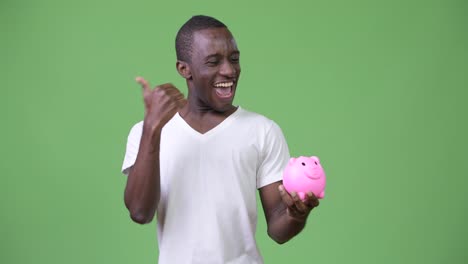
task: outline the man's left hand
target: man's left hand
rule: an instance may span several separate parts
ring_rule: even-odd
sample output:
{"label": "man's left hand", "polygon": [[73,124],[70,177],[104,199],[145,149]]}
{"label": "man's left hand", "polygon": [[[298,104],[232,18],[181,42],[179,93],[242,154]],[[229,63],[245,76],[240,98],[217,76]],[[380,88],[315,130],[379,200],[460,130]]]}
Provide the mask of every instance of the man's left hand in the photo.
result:
{"label": "man's left hand", "polygon": [[306,198],[303,202],[297,193],[295,192],[288,193],[285,189],[283,185],[279,185],[278,189],[280,193],[282,200],[287,207],[287,214],[294,220],[301,222],[305,222],[311,210],[319,205],[319,200],[312,192],[308,192],[305,197]]}

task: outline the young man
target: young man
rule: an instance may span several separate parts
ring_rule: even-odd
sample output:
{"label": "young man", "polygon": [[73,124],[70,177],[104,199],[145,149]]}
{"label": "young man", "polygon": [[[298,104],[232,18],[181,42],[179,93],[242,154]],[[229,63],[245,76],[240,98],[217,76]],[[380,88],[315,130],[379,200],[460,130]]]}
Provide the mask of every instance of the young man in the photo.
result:
{"label": "young man", "polygon": [[128,176],[125,192],[125,204],[135,222],[142,224],[151,222],[156,212],[158,228],[159,263],[263,263],[255,239],[257,216],[256,193],[258,188],[268,227],[268,235],[278,243],[286,242],[302,230],[310,211],[320,203],[311,192],[303,203],[296,193],[288,194],[281,185],[282,173],[289,159],[289,151],[281,130],[274,122],[260,115],[232,105],[240,74],[239,50],[231,33],[225,25],[212,17],[194,16],[182,26],[176,37],[177,71],[186,81],[188,88],[187,100],[172,84],[162,84],[151,90],[147,81],[140,77],[136,78],[143,88],[145,111],[144,121],[138,123],[132,128],[128,138],[126,154],[122,170]]}

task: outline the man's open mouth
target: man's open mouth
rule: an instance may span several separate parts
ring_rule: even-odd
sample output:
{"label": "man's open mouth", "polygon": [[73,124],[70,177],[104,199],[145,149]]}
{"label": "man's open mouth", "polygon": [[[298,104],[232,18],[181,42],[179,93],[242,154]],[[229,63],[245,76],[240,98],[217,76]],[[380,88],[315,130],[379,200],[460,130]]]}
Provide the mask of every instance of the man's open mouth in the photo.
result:
{"label": "man's open mouth", "polygon": [[233,81],[229,81],[227,82],[221,82],[217,83],[214,85],[217,96],[221,98],[231,98],[233,95],[233,87],[234,83]]}

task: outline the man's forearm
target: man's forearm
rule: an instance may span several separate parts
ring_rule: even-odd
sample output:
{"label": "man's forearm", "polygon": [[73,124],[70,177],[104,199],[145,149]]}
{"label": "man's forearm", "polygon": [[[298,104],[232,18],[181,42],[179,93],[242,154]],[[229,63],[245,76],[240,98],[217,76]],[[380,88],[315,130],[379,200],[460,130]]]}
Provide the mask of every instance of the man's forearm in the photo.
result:
{"label": "man's forearm", "polygon": [[278,211],[276,215],[271,221],[268,225],[268,233],[270,237],[278,243],[282,244],[288,241],[302,231],[305,226],[307,215],[303,218],[294,218],[290,216],[287,212],[287,208],[283,207]]}
{"label": "man's forearm", "polygon": [[130,213],[132,220],[138,223],[143,224],[151,222],[154,216],[160,196],[160,174],[159,157],[160,135],[160,130],[154,130],[144,127],[140,143],[140,145],[136,161],[129,174],[125,191],[125,203]]}

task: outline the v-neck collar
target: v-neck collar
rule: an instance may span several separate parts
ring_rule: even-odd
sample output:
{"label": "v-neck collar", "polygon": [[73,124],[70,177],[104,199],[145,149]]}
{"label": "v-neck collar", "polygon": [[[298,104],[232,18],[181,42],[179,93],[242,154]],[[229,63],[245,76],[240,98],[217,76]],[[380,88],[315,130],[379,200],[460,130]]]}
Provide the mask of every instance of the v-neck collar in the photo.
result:
{"label": "v-neck collar", "polygon": [[236,119],[239,114],[242,110],[240,106],[238,106],[236,110],[230,115],[217,125],[211,129],[204,133],[201,133],[196,130],[187,123],[177,111],[176,115],[176,118],[183,128],[196,137],[203,138],[208,138],[222,130]]}

